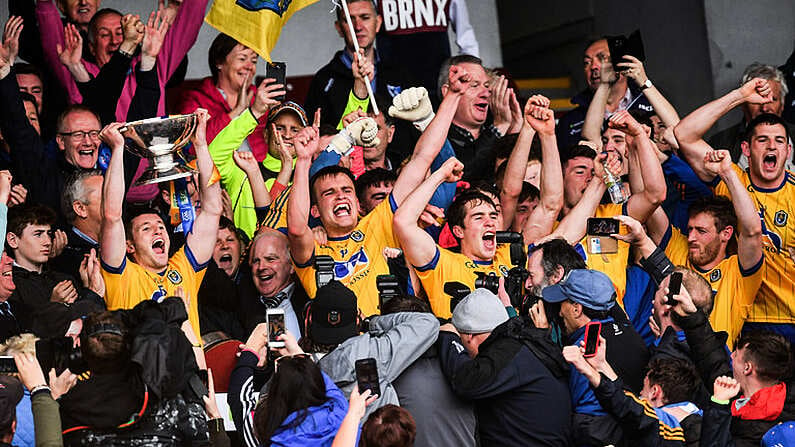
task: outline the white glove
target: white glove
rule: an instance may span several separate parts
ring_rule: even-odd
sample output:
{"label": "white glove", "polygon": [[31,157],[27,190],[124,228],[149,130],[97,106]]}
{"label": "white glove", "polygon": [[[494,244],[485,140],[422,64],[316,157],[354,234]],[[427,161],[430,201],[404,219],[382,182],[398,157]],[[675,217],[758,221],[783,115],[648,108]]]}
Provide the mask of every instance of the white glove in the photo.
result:
{"label": "white glove", "polygon": [[373,147],[377,146],[381,142],[377,135],[378,130],[378,126],[375,120],[370,117],[356,119],[338,133],[332,140],[329,146],[333,146],[335,151],[343,156],[348,155],[351,151],[352,146]]}
{"label": "white glove", "polygon": [[423,87],[411,87],[401,92],[393,98],[393,103],[388,112],[393,118],[397,118],[412,122],[415,127],[423,132],[435,115],[429,98],[427,90]]}

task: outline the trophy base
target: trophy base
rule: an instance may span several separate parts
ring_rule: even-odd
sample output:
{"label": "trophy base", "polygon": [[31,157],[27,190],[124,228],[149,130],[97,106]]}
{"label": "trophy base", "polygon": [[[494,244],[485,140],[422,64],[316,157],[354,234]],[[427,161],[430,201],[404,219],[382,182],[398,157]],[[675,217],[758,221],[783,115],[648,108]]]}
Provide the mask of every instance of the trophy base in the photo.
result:
{"label": "trophy base", "polygon": [[193,175],[194,171],[182,165],[178,165],[163,172],[152,169],[145,171],[135,183],[136,186],[153,184],[175,180],[177,179],[189,177]]}

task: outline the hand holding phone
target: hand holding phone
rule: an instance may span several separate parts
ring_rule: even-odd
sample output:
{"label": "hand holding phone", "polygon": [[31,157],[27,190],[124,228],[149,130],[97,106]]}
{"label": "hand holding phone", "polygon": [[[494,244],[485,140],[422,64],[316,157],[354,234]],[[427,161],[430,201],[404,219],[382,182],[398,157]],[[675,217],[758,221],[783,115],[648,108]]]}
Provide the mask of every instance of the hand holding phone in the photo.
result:
{"label": "hand holding phone", "polygon": [[[286,81],[286,64],[283,62],[270,62],[266,64],[266,77],[275,79],[275,84],[282,84],[286,90],[287,86]],[[285,98],[285,95],[281,95],[273,99],[275,99],[280,102],[283,102]]]}
{"label": "hand holding phone", "polygon": [[666,295],[666,299],[665,304],[672,306],[677,304],[673,297],[680,294],[681,287],[683,276],[682,272],[673,272],[670,276],[668,287],[668,292]]}
{"label": "hand holding phone", "polygon": [[276,338],[285,333],[285,315],[283,309],[268,309],[266,312],[266,319],[268,327],[268,346],[272,348],[281,348],[285,347],[285,342]]}
{"label": "hand holding phone", "polygon": [[372,395],[376,395],[380,396],[381,392],[376,361],[374,358],[367,358],[363,359],[360,359],[355,362],[355,367],[358,389],[361,394],[366,390],[370,390]]}
{"label": "hand holding phone", "polygon": [[583,357],[588,358],[595,357],[599,348],[599,340],[601,329],[601,322],[597,321],[587,323],[584,338],[585,343]]}

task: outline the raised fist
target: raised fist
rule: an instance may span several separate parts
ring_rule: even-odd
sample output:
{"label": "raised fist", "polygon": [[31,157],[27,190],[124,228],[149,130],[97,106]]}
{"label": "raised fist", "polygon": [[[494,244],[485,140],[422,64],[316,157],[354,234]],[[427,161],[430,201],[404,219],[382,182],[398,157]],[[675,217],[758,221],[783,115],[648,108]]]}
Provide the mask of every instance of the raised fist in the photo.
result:
{"label": "raised fist", "polygon": [[348,125],[345,129],[352,140],[352,144],[364,147],[374,147],[378,145],[380,141],[377,135],[378,130],[378,126],[375,120],[370,117],[359,119]]}
{"label": "raised fist", "polygon": [[427,90],[423,87],[411,87],[403,91],[394,97],[388,112],[392,117],[412,122],[425,120],[429,117],[433,115],[433,111]]}

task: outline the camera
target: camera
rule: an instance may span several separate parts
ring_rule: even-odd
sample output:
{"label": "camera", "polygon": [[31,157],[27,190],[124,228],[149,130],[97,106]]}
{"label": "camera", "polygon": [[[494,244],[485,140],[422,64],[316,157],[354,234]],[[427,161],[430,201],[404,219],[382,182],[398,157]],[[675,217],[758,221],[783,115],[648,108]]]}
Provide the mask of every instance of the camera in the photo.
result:
{"label": "camera", "polygon": [[315,266],[315,276],[317,287],[318,289],[326,285],[334,279],[334,271],[335,263],[332,257],[327,255],[315,256],[314,268]]}
{"label": "camera", "polygon": [[460,302],[464,298],[471,293],[471,290],[465,285],[459,282],[445,282],[444,287],[444,293],[451,296],[450,307],[450,312],[453,313],[455,308]]}
{"label": "camera", "polygon": [[68,368],[74,374],[79,375],[88,371],[88,365],[84,358],[80,347],[75,347],[72,337],[59,337],[57,338],[43,339],[36,341],[36,356],[44,372],[54,368],[58,374]]}
{"label": "camera", "polygon": [[499,278],[494,273],[476,272],[474,273],[478,276],[475,280],[475,288],[483,288],[487,289],[496,295],[499,289]]}
{"label": "camera", "polygon": [[379,294],[379,311],[383,311],[383,306],[390,300],[402,294],[401,293],[398,280],[395,275],[378,275],[376,279],[376,284]]}

